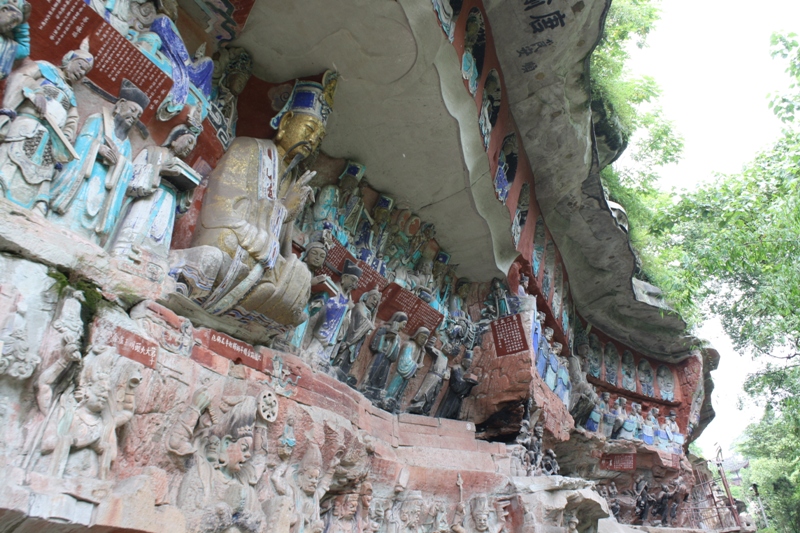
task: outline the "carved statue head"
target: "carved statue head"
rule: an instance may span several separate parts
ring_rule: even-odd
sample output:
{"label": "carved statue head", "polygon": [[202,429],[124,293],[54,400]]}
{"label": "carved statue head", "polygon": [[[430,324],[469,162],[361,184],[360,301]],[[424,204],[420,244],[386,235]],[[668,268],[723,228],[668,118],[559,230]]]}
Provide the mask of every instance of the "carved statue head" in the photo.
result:
{"label": "carved statue head", "polygon": [[552,345],[552,349],[554,354],[558,356],[559,355],[561,355],[563,349],[563,345],[561,343],[557,342],[553,342]]}
{"label": "carved statue head", "polygon": [[542,324],[544,323],[546,319],[546,315],[544,312],[540,311],[538,313],[537,311],[536,317],[537,321]]}
{"label": "carved statue head", "polygon": [[545,339],[549,342],[553,342],[552,341],[554,335],[554,331],[553,328],[547,327],[545,328],[544,329],[544,335]]}
{"label": "carved statue head", "polygon": [[419,346],[424,346],[427,342],[430,336],[430,330],[425,327],[420,327],[414,334],[412,338]]}
{"label": "carved statue head", "polygon": [[226,88],[233,96],[237,96],[241,94],[252,75],[252,57],[246,49],[239,47],[222,47],[219,52],[219,59],[215,64],[215,78],[219,79],[219,85]]}
{"label": "carved statue head", "polygon": [[61,67],[68,82],[72,84],[76,83],[82,79],[92,68],[94,63],[94,57],[89,51],[89,38],[87,37],[82,42],[79,49],[71,51],[64,55],[62,59],[62,63]]}
{"label": "carved statue head", "polygon": [[364,482],[361,487],[360,495],[362,508],[366,510],[369,510],[373,497],[373,488],[371,482]]}
{"label": "carved statue head", "polygon": [[356,264],[346,259],[340,283],[344,292],[347,293],[356,287],[363,272]]}
{"label": "carved statue head", "polygon": [[423,501],[421,495],[416,491],[412,491],[401,505],[400,512],[400,520],[405,523],[406,527],[410,529],[416,528],[420,521]]}
{"label": "carved statue head", "polygon": [[324,264],[327,253],[325,246],[322,242],[311,242],[306,248],[306,252],[303,260],[304,260],[310,271],[314,272],[323,266]]}
{"label": "carved statue head", "polygon": [[473,500],[471,512],[476,530],[481,533],[488,531],[489,527],[489,512],[490,512],[488,503],[485,497],[478,497]]}
{"label": "carved statue head", "polygon": [[119,98],[115,104],[112,113],[114,117],[115,125],[120,126],[126,131],[130,129],[140,118],[144,110],[148,107],[150,100],[148,96],[131,82],[125,78],[121,86]]}
{"label": "carved statue head", "polygon": [[466,371],[472,366],[472,362],[473,362],[472,358],[467,357],[463,357],[461,363],[462,368]]}
{"label": "carved statue head", "polygon": [[391,323],[391,331],[395,332],[399,332],[406,327],[408,320],[408,316],[403,312],[398,311],[394,313],[390,321]]}
{"label": "carved statue head", "polygon": [[337,73],[329,71],[324,74],[322,83],[306,81],[298,81],[295,85],[292,94],[284,107],[271,121],[272,128],[277,130],[275,141],[278,146],[283,149],[288,159],[292,159],[296,156],[306,157],[315,152],[324,137],[327,118],[332,110],[334,95],[338,77]]}
{"label": "carved statue head", "polygon": [[111,388],[111,374],[115,351],[112,347],[93,347],[85,359],[84,367],[81,373],[79,386],[75,393],[75,397],[84,408],[93,413],[99,414],[106,408]]}
{"label": "carved statue head", "polygon": [[15,0],[9,1],[0,6],[0,34],[8,34],[15,28],[27,20],[31,10],[31,5],[24,1]]}
{"label": "carved statue head", "polygon": [[316,493],[322,473],[322,458],[321,453],[317,445],[313,443],[309,443],[305,453],[301,462],[298,466],[297,479],[299,488],[305,493],[310,496]]}
{"label": "carved statue head", "polygon": [[382,296],[380,292],[377,288],[373,288],[373,289],[369,291],[362,294],[360,301],[364,303],[368,309],[373,310],[379,305]]}
{"label": "carved statue head", "polygon": [[245,464],[249,462],[252,455],[253,437],[257,406],[256,398],[247,395],[243,400],[234,405],[223,417],[221,421],[212,429],[212,433],[220,439],[219,457],[220,471],[228,477],[233,477],[237,475]]}
{"label": "carved statue head", "polygon": [[358,509],[358,505],[360,496],[356,493],[348,493],[336,497],[334,501],[334,516],[341,518],[350,519],[354,517]]}
{"label": "carved statue head", "polygon": [[197,141],[197,135],[190,129],[188,125],[182,124],[173,128],[162,145],[168,148],[179,158],[186,158],[195,148]]}

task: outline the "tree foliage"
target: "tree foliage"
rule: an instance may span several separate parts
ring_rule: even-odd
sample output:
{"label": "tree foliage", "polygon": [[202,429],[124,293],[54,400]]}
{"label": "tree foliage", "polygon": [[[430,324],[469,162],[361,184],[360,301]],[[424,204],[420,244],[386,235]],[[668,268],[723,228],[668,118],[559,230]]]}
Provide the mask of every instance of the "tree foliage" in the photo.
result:
{"label": "tree foliage", "polygon": [[[655,80],[649,76],[635,77],[627,69],[631,47],[646,47],[646,40],[660,17],[660,0],[614,0],[607,15],[603,37],[593,54],[590,68],[592,89],[593,107],[602,106],[604,115],[612,117],[626,142],[630,141],[627,162],[618,161],[602,170],[601,175],[608,197],[625,208],[628,216],[630,237],[641,263],[637,276],[660,287],[673,287],[674,279],[657,252],[663,244],[651,230],[656,224],[660,214],[671,205],[671,197],[656,187],[661,167],[677,162],[682,156],[683,140],[657,104],[661,91]],[[685,306],[690,312],[693,307]]]}
{"label": "tree foliage", "polygon": [[800,428],[797,424],[797,420],[779,413],[768,407],[761,421],[747,427],[738,446],[739,453],[750,459],[750,468],[743,471],[743,483],[748,487],[753,483],[757,484],[770,522],[771,530],[782,533],[794,533],[800,530]]}

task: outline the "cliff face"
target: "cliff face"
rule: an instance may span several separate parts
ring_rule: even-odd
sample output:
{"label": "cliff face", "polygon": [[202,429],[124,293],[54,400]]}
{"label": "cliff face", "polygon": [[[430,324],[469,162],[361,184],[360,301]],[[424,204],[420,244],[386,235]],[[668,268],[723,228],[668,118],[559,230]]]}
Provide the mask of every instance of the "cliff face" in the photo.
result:
{"label": "cliff face", "polygon": [[[168,3],[90,6],[79,0],[57,0],[32,5],[30,58],[18,63],[4,89],[11,132],[0,143],[0,471],[0,530],[289,533],[415,533],[531,531],[628,531],[614,520],[655,522],[639,504],[661,497],[660,522],[681,523],[691,471],[683,450],[713,416],[709,398],[715,351],[693,352],[682,321],[659,300],[657,289],[632,279],[635,254],[603,194],[598,170],[624,148],[591,112],[586,67],[609,5],[604,1],[349,1],[181,3],[177,25]],[[186,48],[234,40],[215,49],[214,60]]]}

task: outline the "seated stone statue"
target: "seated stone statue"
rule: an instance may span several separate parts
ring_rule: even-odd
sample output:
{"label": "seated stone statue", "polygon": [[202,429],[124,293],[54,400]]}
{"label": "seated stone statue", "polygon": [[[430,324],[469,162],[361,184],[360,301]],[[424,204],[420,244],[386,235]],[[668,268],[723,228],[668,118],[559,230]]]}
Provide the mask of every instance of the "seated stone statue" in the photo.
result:
{"label": "seated stone statue", "polygon": [[327,72],[323,84],[311,82],[298,82],[289,101],[273,122],[278,132],[274,141],[240,137],[234,141],[211,175],[191,249],[173,251],[170,256],[171,274],[184,284],[186,294],[200,303],[210,313],[220,315],[236,309],[235,315],[245,320],[254,314],[285,326],[296,326],[306,319],[304,309],[310,295],[311,273],[291,251],[293,221],[303,209],[311,193],[308,183],[316,173],[306,172],[298,178],[294,171],[297,164],[316,150],[325,132],[325,123],[331,109],[336,73]]}
{"label": "seated stone statue", "polygon": [[51,186],[57,164],[66,163],[73,157],[65,143],[71,143],[75,136],[78,124],[78,106],[72,86],[83,78],[92,68],[95,61],[88,48],[88,40],[84,40],[79,50],[69,52],[64,56],[60,68],[45,61],[30,62],[13,73],[7,81],[3,99],[3,108],[0,112],[0,133],[4,140],[0,148],[0,188],[7,199],[21,206],[45,216],[51,196]]}

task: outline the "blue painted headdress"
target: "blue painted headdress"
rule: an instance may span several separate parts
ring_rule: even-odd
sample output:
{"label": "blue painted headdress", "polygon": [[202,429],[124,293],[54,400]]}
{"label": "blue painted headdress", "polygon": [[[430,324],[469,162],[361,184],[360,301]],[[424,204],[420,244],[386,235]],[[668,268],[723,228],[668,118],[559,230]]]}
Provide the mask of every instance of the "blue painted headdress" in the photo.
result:
{"label": "blue painted headdress", "polygon": [[277,130],[284,115],[290,111],[296,114],[310,115],[319,119],[324,125],[332,110],[335,91],[338,78],[338,73],[334,71],[326,71],[323,77],[322,83],[303,80],[296,81],[292,93],[287,102],[278,114],[271,120],[270,124],[273,129]]}
{"label": "blue painted headdress", "polygon": [[355,178],[357,182],[360,182],[364,175],[366,171],[366,167],[362,164],[348,159],[345,169],[339,177],[339,182],[347,176],[351,176]]}

